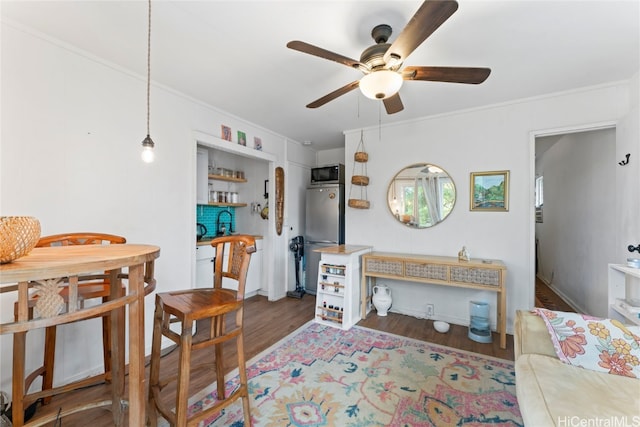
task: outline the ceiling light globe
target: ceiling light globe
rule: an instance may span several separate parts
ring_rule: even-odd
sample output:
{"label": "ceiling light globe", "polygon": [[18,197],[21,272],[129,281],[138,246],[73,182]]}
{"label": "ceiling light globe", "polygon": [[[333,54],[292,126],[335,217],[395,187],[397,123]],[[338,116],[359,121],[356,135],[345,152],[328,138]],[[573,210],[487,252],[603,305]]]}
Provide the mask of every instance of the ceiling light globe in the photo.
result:
{"label": "ceiling light globe", "polygon": [[370,73],[361,78],[359,85],[361,92],[367,97],[371,99],[385,99],[397,93],[401,87],[403,82],[402,76],[398,72],[387,70],[378,70]]}
{"label": "ceiling light globe", "polygon": [[155,155],[152,148],[148,147],[145,147],[142,152],[141,155],[143,162],[147,163],[151,163],[155,160]]}
{"label": "ceiling light globe", "polygon": [[155,160],[155,155],[153,150],[155,144],[148,134],[144,140],[143,139],[142,145],[143,149],[141,155],[143,162],[147,163],[151,163]]}

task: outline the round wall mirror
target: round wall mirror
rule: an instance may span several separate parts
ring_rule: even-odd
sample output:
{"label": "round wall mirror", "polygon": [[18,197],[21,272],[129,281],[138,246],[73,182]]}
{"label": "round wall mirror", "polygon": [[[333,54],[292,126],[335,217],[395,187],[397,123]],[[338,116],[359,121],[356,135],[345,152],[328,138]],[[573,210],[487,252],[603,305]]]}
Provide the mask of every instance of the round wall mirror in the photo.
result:
{"label": "round wall mirror", "polygon": [[456,191],[454,182],[445,170],[436,165],[425,163],[419,163],[408,166],[396,174],[389,185],[387,197],[388,206],[393,216],[401,223],[412,228],[428,228],[441,222],[452,212],[456,199]]}

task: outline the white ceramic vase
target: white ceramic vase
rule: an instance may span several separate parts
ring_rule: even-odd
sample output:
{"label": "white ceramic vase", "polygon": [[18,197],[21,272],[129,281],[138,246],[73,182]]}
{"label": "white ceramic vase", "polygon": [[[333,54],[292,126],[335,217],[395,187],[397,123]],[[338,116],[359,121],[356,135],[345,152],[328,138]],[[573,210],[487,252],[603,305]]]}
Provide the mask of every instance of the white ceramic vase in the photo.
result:
{"label": "white ceramic vase", "polygon": [[379,316],[386,316],[388,310],[392,304],[391,290],[387,286],[383,285],[378,285],[373,287],[373,291],[372,302],[376,309]]}

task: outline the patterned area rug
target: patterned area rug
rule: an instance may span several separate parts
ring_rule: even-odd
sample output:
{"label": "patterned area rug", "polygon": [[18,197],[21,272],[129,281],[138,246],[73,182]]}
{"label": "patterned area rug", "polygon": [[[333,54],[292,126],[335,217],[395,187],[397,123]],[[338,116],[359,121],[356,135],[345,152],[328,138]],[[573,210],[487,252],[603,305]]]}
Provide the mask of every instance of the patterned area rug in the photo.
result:
{"label": "patterned area rug", "polygon": [[[248,367],[253,426],[304,427],[338,426],[351,427],[376,426],[477,426],[482,425],[523,426],[516,398],[514,365],[510,362],[359,327],[344,331],[310,322],[250,361]],[[203,426],[242,426],[242,404],[238,402],[205,422]],[[190,413],[197,412],[215,402],[216,392],[214,383],[191,400]],[[227,390],[237,387],[238,377],[228,377]]]}

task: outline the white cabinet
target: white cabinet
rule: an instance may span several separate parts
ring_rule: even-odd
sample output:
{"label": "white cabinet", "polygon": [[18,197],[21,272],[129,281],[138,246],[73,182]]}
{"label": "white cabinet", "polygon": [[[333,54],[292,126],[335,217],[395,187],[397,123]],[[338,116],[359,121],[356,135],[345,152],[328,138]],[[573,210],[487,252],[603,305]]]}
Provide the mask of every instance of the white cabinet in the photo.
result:
{"label": "white cabinet", "polygon": [[262,287],[263,277],[263,239],[256,239],[256,251],[251,256],[251,258],[245,286],[245,298],[247,298],[256,295]]}
{"label": "white cabinet", "polygon": [[362,255],[371,251],[371,247],[363,246],[341,245],[318,250],[321,254],[318,271],[316,295],[316,322],[347,330],[357,323],[360,319],[359,307],[360,303],[360,259]]}
{"label": "white cabinet", "polygon": [[196,172],[197,204],[206,204],[209,202],[208,181],[208,150],[203,148],[197,148],[197,170]]}
{"label": "white cabinet", "polygon": [[620,320],[624,322],[640,325],[640,269],[629,267],[625,265],[615,264],[609,264],[608,289],[609,317]]}
{"label": "white cabinet", "polygon": [[215,250],[212,246],[205,244],[196,246],[196,280],[195,287],[200,288],[213,287],[213,267],[214,269],[213,261],[215,254]]}

